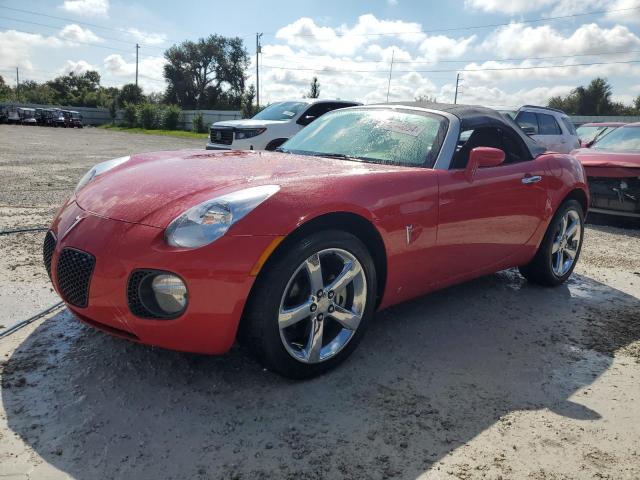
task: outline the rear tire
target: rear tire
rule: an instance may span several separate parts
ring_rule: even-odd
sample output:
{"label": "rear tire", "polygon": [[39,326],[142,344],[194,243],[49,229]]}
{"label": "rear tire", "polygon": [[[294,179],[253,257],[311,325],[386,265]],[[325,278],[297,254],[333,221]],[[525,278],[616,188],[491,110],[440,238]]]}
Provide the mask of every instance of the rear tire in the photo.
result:
{"label": "rear tire", "polygon": [[527,265],[519,267],[520,273],[530,282],[545,286],[557,286],[565,282],[571,275],[578,261],[582,245],[584,230],[584,211],[582,205],[577,200],[568,200],[560,206],[550,223],[534,259]]}
{"label": "rear tire", "polygon": [[314,377],[335,367],[347,358],[360,342],[374,311],[377,287],[375,267],[368,249],[357,237],[344,231],[328,230],[315,233],[294,242],[275,254],[257,280],[240,326],[239,339],[267,368],[286,377],[297,379]]}

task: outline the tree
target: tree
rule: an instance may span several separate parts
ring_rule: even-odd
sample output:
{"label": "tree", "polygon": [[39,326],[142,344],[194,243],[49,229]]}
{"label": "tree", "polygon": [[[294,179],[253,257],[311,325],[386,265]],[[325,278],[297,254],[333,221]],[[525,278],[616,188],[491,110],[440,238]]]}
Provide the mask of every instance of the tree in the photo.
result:
{"label": "tree", "polygon": [[424,103],[437,103],[437,99],[435,96],[423,95],[419,95],[415,97],[415,101],[417,102]]}
{"label": "tree", "polygon": [[317,77],[313,77],[312,82],[311,80],[310,88],[309,92],[305,95],[305,98],[313,98],[311,99],[319,98],[320,94],[320,85]]}
{"label": "tree", "polygon": [[592,80],[587,87],[580,86],[571,91],[570,94],[564,97],[558,96],[551,98],[548,103],[550,107],[562,110],[569,114],[580,115],[616,115],[629,110],[623,104],[612,102],[612,86],[604,79],[599,77]]}
{"label": "tree", "polygon": [[256,96],[256,90],[253,84],[249,86],[249,87],[243,95],[241,107],[244,118],[249,118],[253,117],[256,113],[257,106],[253,104]]}
{"label": "tree", "polygon": [[[45,83],[53,91],[56,102],[63,105],[84,105],[84,98],[88,92],[92,92],[96,93],[100,88],[100,76],[98,72],[94,71],[88,71],[80,75],[78,75],[72,72],[66,75],[61,76]],[[21,85],[21,92],[23,90]]]}
{"label": "tree", "polygon": [[122,88],[119,94],[118,100],[120,104],[124,105],[125,103],[132,104],[141,104],[144,100],[144,95],[142,89],[138,86],[134,84],[125,84]]}
{"label": "tree", "polygon": [[0,100],[4,100],[9,99],[12,93],[12,90],[10,86],[5,83],[4,79],[0,74]]}
{"label": "tree", "polygon": [[212,108],[218,106],[229,106],[240,107],[245,89],[246,71],[248,64],[248,54],[240,38],[228,38],[217,35],[211,35],[196,42],[187,41],[169,48],[164,55],[167,63],[164,67],[164,76],[168,84],[164,101],[177,104],[186,109],[193,108]]}

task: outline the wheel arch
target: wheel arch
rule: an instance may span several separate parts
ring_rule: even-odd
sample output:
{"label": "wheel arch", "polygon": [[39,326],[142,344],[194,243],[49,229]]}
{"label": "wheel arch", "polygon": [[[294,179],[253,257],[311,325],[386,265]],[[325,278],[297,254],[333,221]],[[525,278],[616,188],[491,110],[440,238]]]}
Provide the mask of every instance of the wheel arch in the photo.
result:
{"label": "wheel arch", "polygon": [[575,200],[579,202],[583,208],[584,215],[586,215],[588,208],[589,204],[588,197],[586,193],[583,189],[579,188],[575,188],[569,192],[562,200],[559,205],[563,204],[569,200]]}
{"label": "wheel arch", "polygon": [[376,307],[380,304],[385,288],[387,273],[387,260],[386,249],[380,233],[376,227],[367,219],[361,215],[350,212],[333,212],[323,214],[308,220],[289,233],[269,256],[260,270],[249,295],[247,305],[256,287],[260,283],[262,275],[268,270],[270,265],[279,258],[282,253],[286,251],[289,245],[313,233],[325,230],[341,230],[353,234],[362,242],[371,254],[376,270],[377,283],[376,302]]}

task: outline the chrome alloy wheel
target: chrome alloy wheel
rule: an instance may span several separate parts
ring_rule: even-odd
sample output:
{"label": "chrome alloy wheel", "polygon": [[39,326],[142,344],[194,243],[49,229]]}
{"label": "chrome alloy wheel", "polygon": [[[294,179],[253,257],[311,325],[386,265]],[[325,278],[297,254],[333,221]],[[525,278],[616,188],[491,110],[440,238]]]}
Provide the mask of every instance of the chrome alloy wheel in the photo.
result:
{"label": "chrome alloy wheel", "polygon": [[567,273],[573,265],[576,257],[579,250],[582,232],[581,218],[576,210],[569,210],[564,214],[555,234],[551,252],[552,270],[557,277],[561,277]]}
{"label": "chrome alloy wheel", "polygon": [[367,295],[367,284],[364,270],[356,257],[344,249],[330,248],[313,254],[298,266],[286,286],[280,304],[278,319],[281,340],[288,353],[297,360],[306,363],[317,363],[328,360],[340,352],[354,336],[364,314]]}

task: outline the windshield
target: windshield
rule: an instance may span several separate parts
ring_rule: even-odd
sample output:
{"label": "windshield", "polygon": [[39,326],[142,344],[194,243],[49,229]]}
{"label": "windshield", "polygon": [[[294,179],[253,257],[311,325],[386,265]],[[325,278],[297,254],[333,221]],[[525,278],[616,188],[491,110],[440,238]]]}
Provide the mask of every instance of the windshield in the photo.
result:
{"label": "windshield", "polygon": [[448,121],[442,116],[425,112],[411,112],[386,109],[351,109],[349,110],[338,110],[321,117],[289,140],[281,147],[282,151],[300,154],[336,157],[373,163],[415,166],[433,165],[445,136]]}
{"label": "windshield", "polygon": [[285,121],[293,118],[305,108],[309,105],[305,102],[281,102],[279,103],[275,103],[267,107],[252,118],[259,120],[276,120]]}
{"label": "windshield", "polygon": [[582,126],[577,128],[577,133],[580,139],[584,141],[591,141],[597,137],[600,132],[607,128],[603,126]]}
{"label": "windshield", "polygon": [[636,126],[637,127],[624,127],[618,128],[600,139],[592,147],[593,149],[598,150],[623,151],[640,151],[640,127]]}

